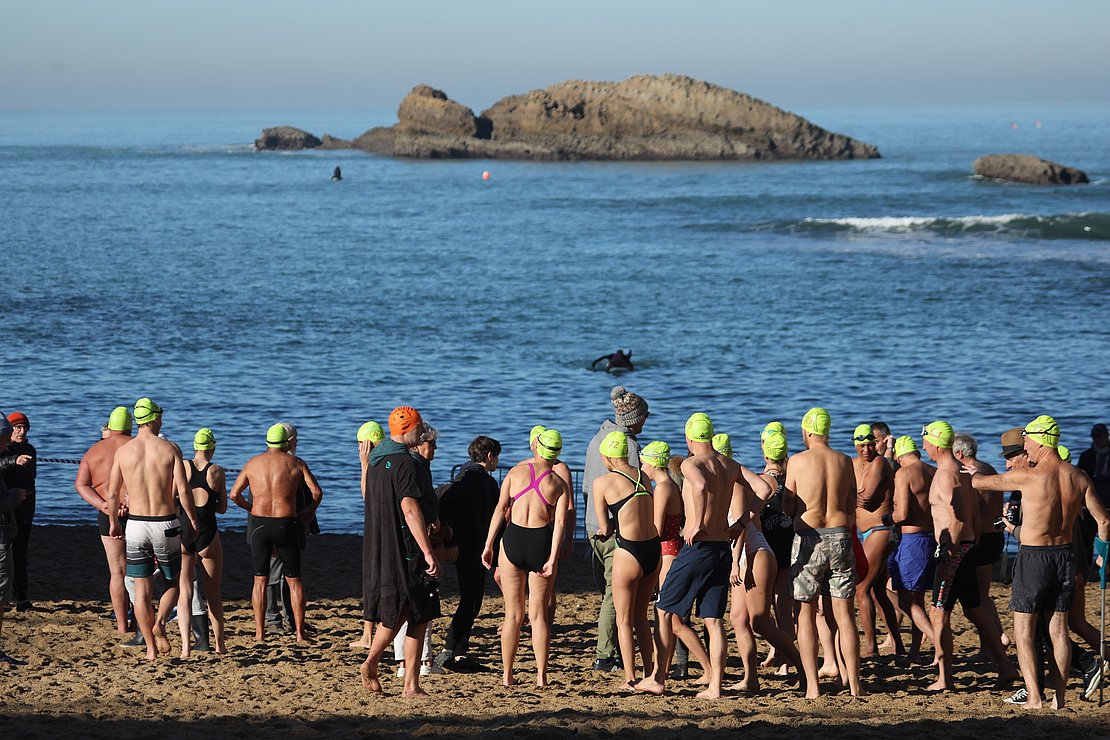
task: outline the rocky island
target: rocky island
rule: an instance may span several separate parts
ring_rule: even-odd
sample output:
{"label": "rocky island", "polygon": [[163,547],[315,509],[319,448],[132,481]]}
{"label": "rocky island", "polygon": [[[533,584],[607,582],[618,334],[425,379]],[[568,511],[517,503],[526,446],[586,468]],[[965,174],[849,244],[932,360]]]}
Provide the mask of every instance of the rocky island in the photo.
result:
{"label": "rocky island", "polygon": [[993,154],[978,158],[973,163],[973,173],[982,177],[1037,185],[1084,184],[1090,182],[1087,174],[1081,170],[1063,165],[1031,155],[1023,154]]}
{"label": "rocky island", "polygon": [[801,117],[740,92],[679,75],[639,75],[620,82],[566,81],[546,88],[504,98],[477,115],[442,92],[425,85],[416,86],[400,103],[396,125],[371,129],[349,142],[324,135],[322,140],[293,127],[267,128],[255,143],[257,150],[313,148],[356,148],[375,154],[422,159],[467,158],[538,160],[762,160],[879,158],[877,147],[825,130]]}

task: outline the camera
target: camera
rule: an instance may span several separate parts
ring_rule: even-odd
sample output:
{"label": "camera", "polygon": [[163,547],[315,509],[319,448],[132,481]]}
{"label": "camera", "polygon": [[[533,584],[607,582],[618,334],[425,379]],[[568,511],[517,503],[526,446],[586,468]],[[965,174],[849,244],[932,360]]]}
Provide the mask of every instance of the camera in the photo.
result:
{"label": "camera", "polygon": [[1021,522],[1021,517],[1020,502],[1010,502],[1005,509],[1004,514],[1006,521],[1015,526],[1019,525]]}

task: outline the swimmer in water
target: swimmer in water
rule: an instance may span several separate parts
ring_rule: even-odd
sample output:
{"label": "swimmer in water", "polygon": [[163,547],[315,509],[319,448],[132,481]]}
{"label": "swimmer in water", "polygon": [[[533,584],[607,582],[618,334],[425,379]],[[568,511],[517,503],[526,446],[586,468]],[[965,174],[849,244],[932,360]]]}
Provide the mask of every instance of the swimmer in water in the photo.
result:
{"label": "swimmer in water", "polygon": [[341,169],[338,165],[334,169],[333,174],[331,178],[332,181],[342,181],[342,176]]}
{"label": "swimmer in water", "polygon": [[626,353],[621,349],[618,348],[615,352],[609,355],[603,355],[594,360],[591,364],[591,369],[596,369],[599,363],[605,362],[603,369],[608,372],[616,370],[626,370],[630,371],[634,369],[631,359],[632,350],[631,349]]}

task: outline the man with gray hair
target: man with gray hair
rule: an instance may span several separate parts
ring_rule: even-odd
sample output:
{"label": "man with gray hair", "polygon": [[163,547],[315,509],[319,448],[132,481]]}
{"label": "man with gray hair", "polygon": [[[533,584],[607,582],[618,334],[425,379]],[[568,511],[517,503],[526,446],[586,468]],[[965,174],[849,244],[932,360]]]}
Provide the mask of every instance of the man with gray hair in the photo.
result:
{"label": "man with gray hair", "polygon": [[598,635],[593,669],[605,672],[619,669],[616,634],[616,613],[613,603],[612,580],[612,567],[616,544],[615,538],[600,540],[592,536],[600,530],[594,505],[590,501],[594,481],[609,472],[599,451],[602,440],[612,431],[624,432],[628,440],[628,461],[634,468],[639,469],[639,445],[635,435],[640,433],[649,414],[647,401],[619,385],[611,390],[611,402],[614,408],[614,420],[605,420],[587,447],[582,482],[587,532],[591,535],[589,541],[594,560],[595,576],[604,575],[604,583],[597,577],[597,586],[604,592],[598,620]]}
{"label": "man with gray hair", "polygon": [[[993,524],[1002,517],[1004,492],[977,490],[979,510],[978,543],[976,550],[976,574],[979,586],[981,602],[986,615],[999,635],[1003,645],[1009,645],[1010,641],[1002,626],[996,605],[989,593],[993,567],[1005,551],[1005,533]],[[952,448],[953,455],[962,465],[975,468],[983,475],[996,475],[997,471],[989,464],[977,458],[978,447],[976,438],[966,433],[960,432],[955,435]],[[980,634],[980,653],[988,653],[989,649]]]}

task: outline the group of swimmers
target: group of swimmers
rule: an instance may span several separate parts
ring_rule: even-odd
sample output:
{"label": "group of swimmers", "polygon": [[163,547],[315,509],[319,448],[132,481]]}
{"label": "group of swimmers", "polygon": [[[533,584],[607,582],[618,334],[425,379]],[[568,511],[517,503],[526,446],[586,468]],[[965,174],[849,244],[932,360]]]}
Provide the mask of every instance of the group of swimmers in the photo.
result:
{"label": "group of swimmers", "polygon": [[[772,646],[764,665],[797,672],[806,698],[820,696],[820,679],[838,677],[853,696],[860,696],[858,604],[866,657],[885,649],[902,655],[901,614],[909,618],[912,636],[907,657],[914,659],[927,639],[938,675],[930,691],[953,690],[951,613],[958,600],[997,664],[1000,688],[1024,677],[1024,706],[1039,707],[1047,687],[1034,642],[1043,633],[1049,650],[1048,679],[1056,690],[1052,706],[1062,706],[1072,651],[1067,625],[1094,555],[1105,575],[1110,519],[1085,473],[1065,462],[1056,421],[1044,415],[1002,437],[1008,472],[1002,476],[976,457],[974,441],[940,420],[922,427],[921,450],[911,436],[893,439],[884,424],[861,425],[853,431],[854,459],[830,449],[830,414],[814,407],[801,420],[802,451],[788,457],[786,428],[774,421],[762,431],[763,471],[756,473],[733,459],[729,435],[716,433],[708,415],[695,412],[685,424],[685,457],[657,439],[641,449],[628,431],[609,431],[597,449],[607,472],[592,482],[592,502],[599,524],[594,541],[616,540],[612,584],[621,662],[628,690],[664,694],[678,640],[704,668],[702,698],[720,698],[728,645],[722,617],[728,611],[745,673],[732,690],[757,691],[756,634]],[[198,637],[192,626],[194,566],[203,565],[203,584],[217,652],[226,652],[220,593],[222,552],[216,520],[230,499],[250,513],[249,533],[255,577],[252,596],[257,640],[263,640],[266,589],[275,554],[289,583],[296,639],[306,640],[300,558],[305,526],[322,500],[322,491],[307,465],[295,455],[296,429],[275,423],[266,433],[266,451],[248,461],[228,493],[225,470],[212,462],[216,441],[211,428],[197,431],[190,460],[160,435],[162,409],[148,397],[112,412],[104,436],[82,458],[75,488],[99,513],[117,630],[129,632],[129,604],[150,660],[170,650],[164,628],[169,614],[176,605],[184,658]],[[574,523],[573,484],[569,467],[559,459],[563,438],[554,428],[534,427],[530,436],[532,455],[505,474],[480,557],[486,569],[496,569],[506,608],[501,641],[504,684],[516,684],[513,667],[527,603],[539,686],[545,686],[558,561]],[[1007,638],[989,595],[990,566],[1001,552],[1002,528],[1014,533],[1022,544],[1014,577],[1014,633],[1021,673],[1006,655]],[[370,422],[358,434],[363,457],[385,438],[380,425]],[[1002,491],[1022,492],[1022,520],[1003,515]],[[1095,525],[1094,549],[1078,562],[1072,550],[1091,540],[1078,525],[1085,520]],[[160,571],[168,585],[154,613],[152,577]],[[877,644],[875,607],[888,628],[887,642]],[[690,626],[693,613],[703,620],[709,645]],[[1097,678],[1102,678],[1102,642],[1094,646]],[[408,450],[435,445],[415,436]],[[656,620],[652,630],[648,608],[654,596]]]}

